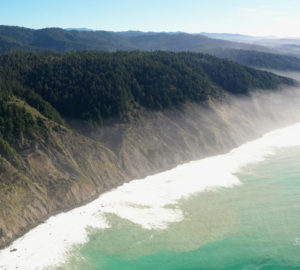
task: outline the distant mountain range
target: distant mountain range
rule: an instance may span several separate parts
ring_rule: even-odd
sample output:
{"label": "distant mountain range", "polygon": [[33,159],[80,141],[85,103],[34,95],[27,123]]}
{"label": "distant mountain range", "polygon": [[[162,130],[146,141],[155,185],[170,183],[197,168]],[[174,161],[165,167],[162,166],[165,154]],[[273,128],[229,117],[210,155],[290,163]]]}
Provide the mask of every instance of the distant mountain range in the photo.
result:
{"label": "distant mountain range", "polygon": [[150,32],[148,33],[135,31],[123,32],[91,31],[82,28],[74,30],[70,29],[66,30],[59,28],[48,28],[37,30],[19,27],[7,26],[0,26],[1,46],[1,52],[9,50],[9,46],[4,46],[8,43],[13,44],[17,47],[21,46],[25,49],[45,49],[63,52],[73,50],[101,50],[105,51],[128,50],[160,50],[183,51],[201,51],[204,49],[221,47],[224,48],[245,49],[249,50],[270,51],[269,49],[262,46],[234,42],[222,40],[212,39],[199,34],[196,35],[179,32],[175,33],[158,33]]}
{"label": "distant mountain range", "polygon": [[210,38],[221,39],[233,41],[240,42],[251,41],[261,39],[276,39],[276,37],[272,36],[261,37],[246,35],[241,34],[225,33],[212,33],[202,32],[199,34],[206,36]]}
{"label": "distant mountain range", "polygon": [[147,51],[153,51],[157,50],[179,52],[183,51],[202,52],[235,61],[245,65],[253,66],[263,68],[286,70],[300,70],[300,60],[294,56],[277,55],[291,52],[300,55],[300,41],[296,40],[264,40],[259,42],[259,38],[248,36],[232,34],[210,34],[206,33],[198,34],[191,34],[180,32],[159,32],[161,33],[151,32],[132,31],[122,32],[96,31],[91,29],[83,28],[70,28],[66,29],[56,28],[48,28],[36,30],[21,27],[9,26],[0,26],[0,53],[19,50],[28,51],[36,51],[47,50],[59,52],[64,52],[76,50],[93,50],[113,52],[116,51],[132,51],[136,50]]}
{"label": "distant mountain range", "polygon": [[279,38],[272,36],[258,37],[238,34],[222,33],[200,33],[203,35],[210,38],[226,40],[236,42],[241,42],[250,44],[254,44],[262,46],[271,48],[279,52],[284,53],[298,55],[299,57],[300,53],[300,38]]}

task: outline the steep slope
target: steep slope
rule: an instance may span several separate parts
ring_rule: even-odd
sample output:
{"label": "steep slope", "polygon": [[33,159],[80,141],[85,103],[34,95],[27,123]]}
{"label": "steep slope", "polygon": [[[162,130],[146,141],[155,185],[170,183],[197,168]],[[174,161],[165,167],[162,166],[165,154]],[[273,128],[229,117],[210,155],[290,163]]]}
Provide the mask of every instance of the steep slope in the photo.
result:
{"label": "steep slope", "polygon": [[[5,140],[1,139],[0,176],[0,246],[7,243],[44,219],[51,214],[68,209],[93,198],[98,194],[124,182],[128,179],[119,166],[115,155],[101,144],[55,123],[41,116],[37,119],[33,114],[33,119],[38,122],[34,130],[22,132],[18,145],[9,139]],[[26,112],[30,113],[36,111],[25,103]]]}
{"label": "steep slope", "polygon": [[248,139],[256,137],[272,127],[272,121],[276,120],[278,125],[285,124],[285,109],[298,115],[293,106],[286,106],[285,93],[274,101],[275,104],[282,103],[283,107],[263,116],[268,120],[260,123],[257,119],[267,107],[261,96],[246,106],[243,102],[226,105],[231,100],[229,95],[248,96],[253,87],[262,87],[269,92],[270,88],[278,88],[282,84],[294,85],[294,81],[266,72],[262,72],[223,60],[201,54],[185,53],[179,54],[162,52],[150,53],[120,53],[110,54],[90,52],[64,54],[48,53],[17,53],[1,55],[0,70],[0,246],[4,246],[49,216],[88,201],[105,191],[132,179],[173,167],[183,162],[226,151]]}

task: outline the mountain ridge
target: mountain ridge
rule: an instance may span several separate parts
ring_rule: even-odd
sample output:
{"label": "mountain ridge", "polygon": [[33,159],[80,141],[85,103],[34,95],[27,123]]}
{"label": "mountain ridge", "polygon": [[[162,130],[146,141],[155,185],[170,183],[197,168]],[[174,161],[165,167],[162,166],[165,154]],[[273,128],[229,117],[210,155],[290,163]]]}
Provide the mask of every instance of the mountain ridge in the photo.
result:
{"label": "mountain ridge", "polygon": [[[59,28],[47,28],[35,30],[22,27],[4,26],[0,26],[0,52],[4,53],[10,51],[48,51],[65,52],[77,50],[93,50],[113,52],[118,51],[135,51],[133,50],[147,51],[160,50],[178,52],[186,51],[207,53],[231,60],[245,65],[262,68],[290,70],[300,70],[300,59],[296,57],[283,54],[276,49],[258,45],[219,39],[212,39],[203,35],[178,32],[171,33],[167,32],[151,32],[129,31],[125,32],[95,31],[66,30]],[[298,50],[294,46],[292,50]],[[290,45],[284,44],[285,47]]]}

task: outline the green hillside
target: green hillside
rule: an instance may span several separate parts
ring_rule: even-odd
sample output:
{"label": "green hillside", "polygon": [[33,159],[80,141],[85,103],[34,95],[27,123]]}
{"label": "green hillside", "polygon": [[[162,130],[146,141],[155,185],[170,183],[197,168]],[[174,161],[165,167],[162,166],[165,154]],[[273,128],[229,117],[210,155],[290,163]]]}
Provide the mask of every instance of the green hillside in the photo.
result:
{"label": "green hillside", "polygon": [[226,93],[237,94],[247,94],[250,89],[260,88],[265,89],[274,88],[282,83],[291,84],[291,80],[265,72],[259,71],[231,62],[207,55],[194,53],[148,52],[133,52],[103,53],[91,52],[75,52],[63,54],[57,53],[13,53],[0,55],[0,88],[3,96],[15,96],[22,99],[35,108],[43,115],[59,123],[63,122],[60,115],[66,119],[77,119],[102,124],[103,120],[114,117],[122,120],[128,113],[141,108],[153,110],[157,110],[175,107],[183,104],[188,101],[203,102],[211,98],[222,98]]}

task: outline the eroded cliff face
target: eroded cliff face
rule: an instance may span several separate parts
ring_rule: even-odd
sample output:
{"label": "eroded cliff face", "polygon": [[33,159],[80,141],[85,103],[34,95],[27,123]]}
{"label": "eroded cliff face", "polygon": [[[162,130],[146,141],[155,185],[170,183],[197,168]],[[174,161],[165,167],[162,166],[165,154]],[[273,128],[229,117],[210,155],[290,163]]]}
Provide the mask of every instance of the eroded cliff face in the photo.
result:
{"label": "eroded cliff face", "polygon": [[300,110],[298,105],[300,101],[298,89],[290,89],[283,92],[273,92],[265,93],[257,92],[250,97],[242,97],[238,98],[230,97],[222,103],[210,101],[206,104],[189,104],[177,110],[150,113],[148,112],[137,118],[128,125],[115,125],[111,127],[103,128],[93,134],[94,138],[113,151],[117,157],[119,165],[131,179],[148,175],[166,169],[170,168],[182,163],[226,152],[250,140],[255,139],[272,130],[298,122],[300,118]]}
{"label": "eroded cliff face", "polygon": [[67,129],[58,131],[50,130],[50,137],[48,142],[38,141],[27,141],[25,146],[19,154],[19,158],[24,162],[24,168],[16,168],[2,157],[1,160],[1,178],[6,179],[5,183],[2,183],[0,191],[0,226],[1,230],[0,239],[0,243],[2,246],[8,243],[17,236],[21,235],[30,228],[36,225],[47,217],[60,211],[69,209],[90,200],[99,194],[128,180],[127,176],[119,166],[115,155],[101,144]]}
{"label": "eroded cliff face", "polygon": [[257,138],[268,131],[300,121],[300,111],[297,105],[299,100],[298,89],[274,93],[255,94],[252,98],[229,98],[221,104],[211,100],[205,104],[188,104],[176,110],[151,112],[144,112],[126,123],[118,123],[98,129],[88,136],[84,136],[78,132],[56,124],[47,120],[48,135],[47,140],[40,138],[30,139],[24,138],[15,163],[3,156],[0,157],[0,176],[2,180],[0,188],[0,246],[2,247],[52,215],[90,201],[100,194],[132,179],[138,178],[174,167],[182,163],[212,155],[223,153],[249,140]]}

